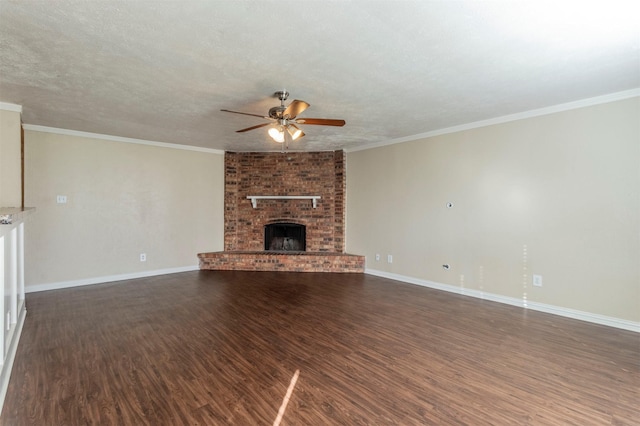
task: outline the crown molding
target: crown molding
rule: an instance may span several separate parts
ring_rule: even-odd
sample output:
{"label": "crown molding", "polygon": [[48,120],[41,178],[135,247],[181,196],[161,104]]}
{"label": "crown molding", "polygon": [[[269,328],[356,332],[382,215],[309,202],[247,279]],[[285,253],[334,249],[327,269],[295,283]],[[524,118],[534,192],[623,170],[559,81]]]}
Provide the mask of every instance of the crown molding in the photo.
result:
{"label": "crown molding", "polygon": [[12,111],[15,112],[22,113],[22,106],[20,105],[10,103],[0,102],[0,110]]}
{"label": "crown molding", "polygon": [[25,130],[63,135],[80,137],[97,139],[124,143],[137,144],[166,148],[217,154],[224,154],[223,150],[214,149],[194,146],[160,142],[145,140],[94,133],[43,126],[28,124],[24,124],[23,127]]}
{"label": "crown molding", "polygon": [[429,138],[446,134],[454,133],[504,123],[577,109],[595,105],[603,104],[640,96],[640,88],[636,88],[630,90],[604,95],[532,110],[484,120],[469,123],[436,130],[409,136],[377,142],[351,149],[345,152],[352,152],[364,150],[406,142]]}

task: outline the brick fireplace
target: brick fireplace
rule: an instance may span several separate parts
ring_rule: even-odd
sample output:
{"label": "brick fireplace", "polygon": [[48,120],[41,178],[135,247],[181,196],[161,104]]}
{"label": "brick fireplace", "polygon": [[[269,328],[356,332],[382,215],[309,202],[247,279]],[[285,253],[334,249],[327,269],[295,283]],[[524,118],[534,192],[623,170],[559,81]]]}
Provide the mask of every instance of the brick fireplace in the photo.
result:
{"label": "brick fireplace", "polygon": [[[344,151],[320,152],[225,152],[225,181],[224,252],[202,253],[198,255],[201,269],[270,270],[337,272],[364,272],[364,257],[344,253],[346,179]],[[270,227],[275,224],[286,224],[293,229],[296,225],[304,230],[304,244],[293,242],[293,238],[282,233],[277,235],[273,248],[264,246]]]}

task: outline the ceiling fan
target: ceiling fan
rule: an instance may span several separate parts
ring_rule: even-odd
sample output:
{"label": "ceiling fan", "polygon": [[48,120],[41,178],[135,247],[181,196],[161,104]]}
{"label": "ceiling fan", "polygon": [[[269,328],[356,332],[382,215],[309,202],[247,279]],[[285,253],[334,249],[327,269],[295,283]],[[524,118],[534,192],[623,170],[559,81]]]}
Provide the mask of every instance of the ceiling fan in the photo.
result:
{"label": "ceiling fan", "polygon": [[310,106],[307,102],[299,100],[293,100],[289,105],[285,107],[284,102],[288,97],[290,93],[285,90],[274,92],[274,94],[280,101],[280,106],[271,107],[267,116],[223,109],[221,111],[258,117],[269,120],[271,122],[261,124],[235,131],[240,133],[256,129],[267,126],[271,126],[268,132],[272,139],[278,143],[282,143],[299,139],[305,135],[303,131],[296,125],[300,124],[307,125],[345,126],[345,121],[338,119],[306,118],[297,118],[298,115],[304,111]]}

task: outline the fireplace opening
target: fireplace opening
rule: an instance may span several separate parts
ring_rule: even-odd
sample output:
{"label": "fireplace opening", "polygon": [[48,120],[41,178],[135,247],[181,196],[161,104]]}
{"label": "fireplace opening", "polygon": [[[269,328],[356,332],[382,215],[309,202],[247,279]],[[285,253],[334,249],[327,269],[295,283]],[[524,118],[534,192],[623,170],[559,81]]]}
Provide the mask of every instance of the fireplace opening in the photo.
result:
{"label": "fireplace opening", "polygon": [[273,223],[265,226],[265,244],[264,249],[271,251],[306,251],[306,231],[304,225],[292,223]]}

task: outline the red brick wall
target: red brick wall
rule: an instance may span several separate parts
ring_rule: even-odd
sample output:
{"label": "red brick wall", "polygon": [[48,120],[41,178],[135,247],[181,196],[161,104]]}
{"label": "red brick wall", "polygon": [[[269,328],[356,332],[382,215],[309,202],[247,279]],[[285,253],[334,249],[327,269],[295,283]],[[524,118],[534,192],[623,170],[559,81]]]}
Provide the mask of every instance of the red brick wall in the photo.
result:
{"label": "red brick wall", "polygon": [[[225,152],[225,251],[260,251],[264,249],[264,225],[275,222],[292,222],[306,225],[306,251],[319,252],[344,252],[345,195],[346,191],[345,158],[343,151],[333,152],[296,152],[274,153],[250,152]],[[245,197],[251,195],[287,195],[318,195],[322,197],[317,203],[317,208],[313,209],[311,200],[258,200],[257,208],[253,208],[250,200]]]}

